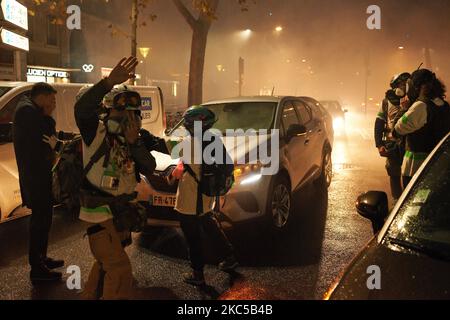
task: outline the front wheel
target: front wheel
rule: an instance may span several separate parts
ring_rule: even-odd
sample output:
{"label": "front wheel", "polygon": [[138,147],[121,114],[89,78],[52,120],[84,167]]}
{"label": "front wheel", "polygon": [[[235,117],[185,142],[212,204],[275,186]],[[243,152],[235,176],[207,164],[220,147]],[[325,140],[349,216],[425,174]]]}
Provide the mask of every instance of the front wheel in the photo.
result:
{"label": "front wheel", "polygon": [[322,168],[320,176],[316,181],[316,186],[319,187],[325,187],[327,190],[331,184],[332,179],[333,175],[332,156],[330,151],[327,147],[324,151],[324,153],[322,161]]}
{"label": "front wheel", "polygon": [[267,208],[267,217],[270,222],[271,227],[274,231],[279,232],[284,231],[287,227],[292,219],[292,198],[290,185],[288,179],[284,176],[277,176],[274,181],[271,189],[269,190]]}

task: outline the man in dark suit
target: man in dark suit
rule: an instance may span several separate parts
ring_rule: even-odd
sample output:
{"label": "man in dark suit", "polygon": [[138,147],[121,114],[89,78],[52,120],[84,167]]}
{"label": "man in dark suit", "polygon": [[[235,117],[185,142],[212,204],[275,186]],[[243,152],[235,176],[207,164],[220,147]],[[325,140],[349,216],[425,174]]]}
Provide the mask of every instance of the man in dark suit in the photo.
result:
{"label": "man in dark suit", "polygon": [[47,258],[48,237],[52,222],[53,208],[52,183],[52,169],[57,141],[56,137],[55,120],[50,116],[56,107],[56,90],[47,83],[38,83],[33,86],[30,97],[24,97],[18,104],[13,123],[13,139],[18,169],[23,205],[32,209],[30,225],[29,248],[29,262],[31,267],[30,278],[32,282],[39,281],[53,281],[61,279],[62,273],[50,270],[64,266],[64,261]]}

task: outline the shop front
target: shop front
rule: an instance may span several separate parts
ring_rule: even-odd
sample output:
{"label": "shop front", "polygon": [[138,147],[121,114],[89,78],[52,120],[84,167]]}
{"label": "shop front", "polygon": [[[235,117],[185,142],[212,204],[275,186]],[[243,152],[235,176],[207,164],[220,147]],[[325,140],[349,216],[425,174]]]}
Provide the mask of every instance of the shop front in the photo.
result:
{"label": "shop front", "polygon": [[28,66],[27,71],[27,82],[35,82],[58,83],[70,83],[71,73],[75,72],[79,72],[81,70],[75,69],[58,68],[39,66]]}

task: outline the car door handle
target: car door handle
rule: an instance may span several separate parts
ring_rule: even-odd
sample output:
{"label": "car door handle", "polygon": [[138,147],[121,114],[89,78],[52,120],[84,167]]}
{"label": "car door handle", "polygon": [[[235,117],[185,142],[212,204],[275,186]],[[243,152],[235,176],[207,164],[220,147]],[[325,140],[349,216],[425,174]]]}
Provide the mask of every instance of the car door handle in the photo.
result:
{"label": "car door handle", "polygon": [[310,140],[308,139],[306,139],[304,143],[305,145],[309,145]]}

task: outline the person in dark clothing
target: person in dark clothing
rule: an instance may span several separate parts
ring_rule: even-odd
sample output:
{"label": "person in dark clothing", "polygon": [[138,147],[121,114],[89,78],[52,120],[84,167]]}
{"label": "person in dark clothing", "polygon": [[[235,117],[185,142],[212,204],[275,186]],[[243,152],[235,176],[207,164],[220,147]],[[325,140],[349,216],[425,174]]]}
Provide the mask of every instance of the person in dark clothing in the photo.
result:
{"label": "person in dark clothing", "polygon": [[394,199],[398,199],[402,193],[401,176],[401,170],[404,152],[404,148],[402,139],[393,137],[392,132],[394,130],[395,120],[401,108],[401,100],[406,94],[406,81],[412,76],[408,73],[403,73],[393,77],[390,84],[391,89],[386,92],[386,96],[382,103],[381,109],[377,115],[374,133],[375,143],[380,155],[381,156],[386,158],[386,169],[390,178],[391,194]]}
{"label": "person in dark clothing", "polygon": [[64,266],[64,261],[47,258],[48,237],[52,222],[53,208],[52,183],[52,169],[55,153],[59,143],[56,137],[55,120],[50,116],[56,107],[56,89],[45,83],[36,83],[31,90],[31,97],[25,97],[18,103],[13,122],[13,140],[19,174],[20,185],[23,204],[32,210],[30,225],[29,248],[29,261],[31,268],[30,277],[31,281],[59,280],[63,274],[50,270]]}

